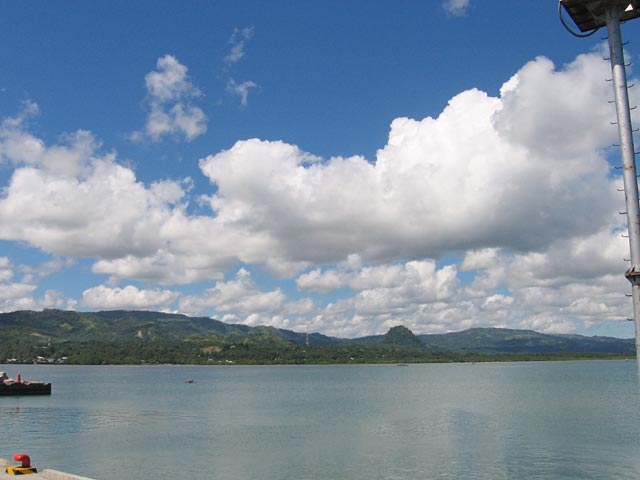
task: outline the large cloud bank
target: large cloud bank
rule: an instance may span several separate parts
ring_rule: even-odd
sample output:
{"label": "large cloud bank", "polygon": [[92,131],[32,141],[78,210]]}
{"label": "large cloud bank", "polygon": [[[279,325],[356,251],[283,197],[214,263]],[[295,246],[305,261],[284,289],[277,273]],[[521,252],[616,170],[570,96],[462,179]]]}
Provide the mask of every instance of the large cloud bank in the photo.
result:
{"label": "large cloud bank", "polygon": [[[111,153],[105,154],[91,132],[78,131],[59,145],[49,146],[29,132],[28,123],[38,108],[31,102],[17,118],[5,119],[0,129],[0,160],[14,169],[0,199],[0,239],[25,243],[57,257],[94,259],[93,272],[110,276],[110,284],[90,287],[77,305],[93,308],[161,308],[213,315],[251,324],[263,323],[339,335],[373,334],[401,322],[420,332],[456,330],[475,325],[528,327],[548,331],[571,331],[604,320],[619,321],[627,315],[622,258],[627,247],[618,234],[626,225],[617,212],[625,202],[607,161],[607,146],[616,141],[609,87],[604,81],[609,69],[598,54],[586,54],[559,70],[546,58],[533,59],[505,83],[498,97],[473,89],[457,94],[436,118],[392,120],[387,144],[379,150],[374,162],[361,157],[321,159],[286,142],[248,139],[200,160],[200,169],[212,184],[212,193],[196,200],[210,209],[210,215],[188,213],[190,179],[176,179],[145,185]],[[260,266],[281,279],[295,279],[300,296],[291,300],[279,289],[261,290],[247,269],[239,270],[235,279],[224,281],[225,274],[235,265]],[[185,83],[185,71],[166,64],[146,83],[153,98],[178,98],[167,74],[174,70]],[[11,309],[34,290],[16,281],[7,258],[0,277],[6,292],[3,309]],[[216,282],[199,294],[181,295],[171,287],[200,282]],[[340,290],[341,300],[323,301],[321,296]],[[133,281],[143,282],[148,288],[119,285]]]}

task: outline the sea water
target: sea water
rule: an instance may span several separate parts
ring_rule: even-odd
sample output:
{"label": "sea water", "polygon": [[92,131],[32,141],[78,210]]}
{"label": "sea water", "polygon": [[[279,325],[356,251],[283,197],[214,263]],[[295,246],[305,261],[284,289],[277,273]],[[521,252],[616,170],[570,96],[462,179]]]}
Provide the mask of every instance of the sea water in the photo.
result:
{"label": "sea water", "polygon": [[0,365],[12,377],[21,372],[23,379],[51,381],[54,389],[50,397],[0,397],[0,457],[9,458],[15,453],[28,453],[36,467],[62,470],[102,480],[195,478],[227,480],[524,479],[640,479],[640,405],[636,361],[514,362],[510,363],[319,366],[50,366]]}

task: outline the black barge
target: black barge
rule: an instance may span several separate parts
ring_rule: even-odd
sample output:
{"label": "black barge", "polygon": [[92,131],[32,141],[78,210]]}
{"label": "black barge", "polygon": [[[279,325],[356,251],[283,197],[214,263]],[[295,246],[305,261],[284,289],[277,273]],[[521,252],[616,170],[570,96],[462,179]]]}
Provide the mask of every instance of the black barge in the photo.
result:
{"label": "black barge", "polygon": [[23,382],[19,374],[16,380],[8,378],[5,372],[0,372],[0,396],[21,395],[51,395],[51,383],[26,381]]}

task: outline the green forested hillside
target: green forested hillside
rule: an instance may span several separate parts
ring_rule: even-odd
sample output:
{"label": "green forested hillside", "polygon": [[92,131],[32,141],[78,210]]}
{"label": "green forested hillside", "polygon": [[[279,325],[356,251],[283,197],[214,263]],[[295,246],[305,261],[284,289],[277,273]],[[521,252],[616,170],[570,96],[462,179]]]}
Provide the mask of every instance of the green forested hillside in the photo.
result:
{"label": "green forested hillside", "polygon": [[[36,337],[47,337],[57,342],[64,341],[85,341],[118,342],[135,340],[158,341],[174,341],[195,340],[205,338],[231,342],[240,341],[248,337],[303,343],[307,338],[306,334],[264,326],[256,327],[225,323],[206,317],[190,317],[183,315],[144,311],[119,311],[83,312],[52,310],[45,310],[41,312],[21,311],[0,314],[0,331],[3,337],[28,335]],[[309,340],[317,344],[331,344],[337,342],[329,337],[318,334],[309,334]]]}
{"label": "green forested hillside", "polygon": [[600,357],[635,355],[634,340],[605,337],[587,337],[576,335],[548,335],[526,330],[480,328],[438,335],[416,335],[404,326],[393,327],[385,335],[353,339],[340,339],[316,333],[308,334],[262,326],[258,327],[228,324],[206,317],[194,317],[156,312],[132,311],[83,312],[47,310],[41,312],[23,311],[0,314],[0,362],[54,362],[97,364],[102,363],[294,363],[409,362]]}
{"label": "green forested hillside", "polygon": [[[612,337],[571,335],[561,334],[544,334],[530,330],[523,330],[499,328],[473,328],[464,331],[441,334],[424,334],[416,336],[424,346],[447,351],[461,353],[488,354],[526,354],[571,352],[582,353],[618,353],[622,355],[635,354],[634,339],[623,339]],[[360,338],[353,341],[371,343],[383,343],[387,341],[386,336],[381,335]]]}
{"label": "green forested hillside", "polygon": [[134,311],[77,312],[71,311],[45,310],[41,312],[21,311],[0,314],[0,362],[12,359],[22,362],[41,357],[57,359],[67,357],[66,362],[93,363],[136,363],[138,358],[147,358],[151,361],[175,363],[197,363],[200,358],[207,358],[215,352],[234,346],[252,346],[269,352],[292,345],[337,345],[340,341],[317,333],[307,334],[265,326],[253,327],[225,323],[206,317],[195,317],[157,312]]}
{"label": "green forested hillside", "polygon": [[629,354],[634,353],[635,347],[633,339],[622,339],[610,337],[589,337],[577,335],[544,334],[529,330],[500,329],[492,328],[472,328],[464,331],[438,335],[420,335],[419,337],[424,344],[456,352],[468,352],[492,354],[497,353],[536,353],[559,352],[614,353]]}
{"label": "green forested hillside", "polygon": [[424,345],[416,335],[410,330],[404,326],[400,325],[390,328],[389,330],[384,336],[382,341],[384,344],[391,345],[409,347],[420,347]]}

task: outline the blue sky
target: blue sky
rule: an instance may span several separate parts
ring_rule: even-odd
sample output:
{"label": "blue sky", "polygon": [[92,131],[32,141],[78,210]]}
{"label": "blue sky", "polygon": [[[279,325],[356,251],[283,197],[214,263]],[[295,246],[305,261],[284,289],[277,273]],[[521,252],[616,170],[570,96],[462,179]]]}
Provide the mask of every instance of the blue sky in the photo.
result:
{"label": "blue sky", "polygon": [[[0,310],[58,308],[82,310],[143,309],[209,316],[232,323],[261,324],[348,337],[380,333],[400,323],[419,333],[437,333],[479,326],[527,328],[548,332],[633,336],[625,266],[624,201],[617,172],[616,131],[602,33],[582,40],[572,36],[559,24],[556,1],[527,2],[510,11],[503,2],[453,0],[444,2],[286,1],[94,1],[9,2],[1,15],[0,70]],[[638,62],[636,24],[623,25],[628,60]]]}

